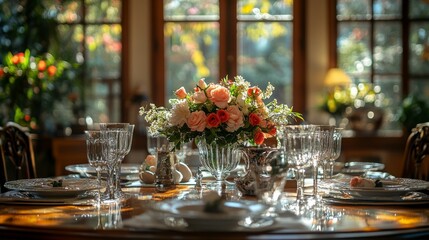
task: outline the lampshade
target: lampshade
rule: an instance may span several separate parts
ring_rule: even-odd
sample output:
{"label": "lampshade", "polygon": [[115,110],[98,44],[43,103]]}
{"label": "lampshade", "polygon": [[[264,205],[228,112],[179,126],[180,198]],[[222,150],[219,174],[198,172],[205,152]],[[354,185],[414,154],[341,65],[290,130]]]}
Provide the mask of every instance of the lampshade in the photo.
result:
{"label": "lampshade", "polygon": [[347,85],[351,83],[351,79],[350,78],[342,69],[336,68],[331,68],[326,75],[325,80],[325,85],[330,86]]}

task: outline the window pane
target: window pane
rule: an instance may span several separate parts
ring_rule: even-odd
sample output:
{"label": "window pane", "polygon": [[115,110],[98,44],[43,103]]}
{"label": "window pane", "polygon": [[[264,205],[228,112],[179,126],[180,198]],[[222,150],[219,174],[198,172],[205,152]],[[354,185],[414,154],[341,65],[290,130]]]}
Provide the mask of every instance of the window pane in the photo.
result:
{"label": "window pane", "polygon": [[376,73],[401,73],[402,41],[402,30],[400,22],[377,22],[374,26],[374,65],[374,69]]}
{"label": "window pane", "polygon": [[218,76],[219,54],[219,23],[166,23],[164,28],[165,42],[166,79],[165,97],[166,101],[174,96],[174,91],[183,86],[187,89],[192,89],[197,81],[202,78],[206,78],[206,82],[217,82],[222,76]]}
{"label": "window pane", "polygon": [[372,60],[371,59],[370,43],[369,28],[370,27],[369,23],[348,23],[342,22],[338,24],[338,32],[339,34],[337,38],[338,52],[338,63],[339,67],[343,69],[347,72],[354,74],[358,74],[367,73],[371,71]]}
{"label": "window pane", "polygon": [[112,25],[103,24],[105,25],[92,25],[87,28],[86,44],[87,50],[87,69],[90,78],[120,78],[121,50],[121,28],[120,24]]}
{"label": "window pane", "polygon": [[270,81],[277,90],[273,93],[278,95],[274,96],[280,103],[292,104],[292,35],[292,23],[288,22],[266,23],[258,22],[260,23],[238,23],[238,30],[239,41],[238,46],[238,72],[249,81],[261,88],[265,88]]}
{"label": "window pane", "polygon": [[86,0],[87,9],[86,14],[86,21],[91,22],[120,22],[121,20],[121,0]]}
{"label": "window pane", "polygon": [[429,78],[425,78],[427,79],[411,79],[410,82],[410,93],[422,97],[423,99],[427,99],[429,102]]}
{"label": "window pane", "polygon": [[377,19],[400,18],[402,14],[401,12],[402,0],[374,0],[373,8],[374,16]]}
{"label": "window pane", "polygon": [[383,129],[401,129],[400,123],[396,121],[399,108],[401,104],[402,100],[402,91],[401,76],[380,76],[376,75],[374,78],[374,89],[379,92],[378,100],[380,101],[377,105],[382,107],[384,111],[384,122]]}
{"label": "window pane", "polygon": [[218,0],[207,0],[203,1],[199,0],[164,0],[164,19],[169,20],[204,20],[204,19],[211,20],[219,20],[219,5]]}
{"label": "window pane", "polygon": [[275,0],[264,1],[244,0],[239,0],[237,9],[238,13],[238,20],[259,19],[276,20],[285,19],[290,20],[292,19],[293,5],[293,1]]}
{"label": "window pane", "polygon": [[429,22],[420,22],[416,23],[412,23],[410,29],[410,39],[409,37],[410,45],[410,57],[409,62],[410,74],[418,75],[425,74],[429,74],[429,40],[428,42],[429,36]]}
{"label": "window pane", "polygon": [[63,60],[67,61],[71,63],[75,63],[83,64],[83,29],[81,25],[59,25],[58,27],[59,35],[59,43],[60,47],[58,48],[59,52],[59,57]]}
{"label": "window pane", "polygon": [[426,2],[428,1],[416,0],[408,0],[410,5],[409,6],[409,12],[410,18],[428,18],[429,16],[429,4]]}
{"label": "window pane", "polygon": [[337,19],[369,19],[371,16],[371,1],[369,0],[338,0],[337,3]]}
{"label": "window pane", "polygon": [[60,22],[65,23],[80,22],[82,19],[82,13],[83,11],[81,1],[72,1],[68,2],[62,2],[55,5],[52,5],[50,9],[52,11],[56,11],[57,8],[59,12],[57,16],[57,20]]}

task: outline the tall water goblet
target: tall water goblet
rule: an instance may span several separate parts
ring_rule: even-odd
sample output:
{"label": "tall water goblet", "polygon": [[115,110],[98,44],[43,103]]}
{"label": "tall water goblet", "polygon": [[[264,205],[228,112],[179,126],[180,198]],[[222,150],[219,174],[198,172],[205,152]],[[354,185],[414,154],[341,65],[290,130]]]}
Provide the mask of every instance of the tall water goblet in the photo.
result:
{"label": "tall water goblet", "polygon": [[296,197],[297,201],[304,201],[304,189],[305,169],[311,166],[312,163],[311,160],[313,156],[313,152],[315,132],[315,125],[289,125],[284,127],[284,146],[285,156],[288,163],[289,167],[295,171],[295,173],[297,184],[297,188]]}
{"label": "tall water goblet", "polygon": [[90,166],[94,167],[96,171],[97,177],[97,186],[98,184],[97,193],[97,207],[99,208],[101,201],[100,193],[101,183],[101,172],[103,168],[107,165],[106,159],[103,154],[103,145],[105,142],[102,137],[101,132],[97,130],[88,130],[85,131],[87,151],[87,156]]}
{"label": "tall water goblet", "polygon": [[326,170],[325,178],[331,178],[333,177],[335,161],[339,158],[341,154],[342,134],[342,129],[340,128],[335,128],[332,138],[332,149],[330,157],[326,165],[324,172],[324,174]]}
{"label": "tall water goblet", "polygon": [[133,133],[135,125],[133,124],[129,124],[125,138],[126,140],[125,151],[121,151],[120,154],[120,159],[118,163],[118,166],[116,170],[118,171],[115,175],[115,185],[116,193],[120,198],[125,197],[125,195],[122,191],[120,185],[121,180],[120,177],[121,176],[120,169],[121,164],[126,155],[128,155],[131,149],[133,137]]}
{"label": "tall water goblet", "polygon": [[317,125],[316,127],[313,144],[313,150],[312,148],[313,155],[312,159],[313,169],[313,196],[316,202],[318,202],[321,200],[318,191],[318,171],[319,165],[324,166],[326,162],[330,159],[332,151],[332,143],[333,133],[336,126],[321,125]]}
{"label": "tall water goblet", "polygon": [[105,198],[110,200],[117,199],[123,197],[120,187],[120,182],[116,182],[120,178],[115,175],[120,175],[120,171],[122,156],[127,152],[128,146],[128,139],[129,123],[100,123],[100,129],[104,137],[108,143],[106,151],[108,159],[108,185],[106,188]]}

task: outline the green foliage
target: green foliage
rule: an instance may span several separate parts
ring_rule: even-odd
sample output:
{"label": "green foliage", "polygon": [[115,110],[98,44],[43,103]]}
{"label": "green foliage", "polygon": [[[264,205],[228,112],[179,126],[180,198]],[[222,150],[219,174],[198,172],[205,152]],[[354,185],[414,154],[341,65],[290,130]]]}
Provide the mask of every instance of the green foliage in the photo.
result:
{"label": "green foliage", "polygon": [[403,100],[401,107],[399,111],[399,120],[402,124],[407,130],[407,131],[411,132],[411,129],[415,127],[419,123],[429,122],[429,106],[425,100],[414,95],[410,95]]}
{"label": "green foliage", "polygon": [[50,112],[57,97],[61,88],[62,82],[58,80],[63,76],[65,70],[71,67],[69,63],[61,60],[57,60],[50,54],[46,54],[39,56],[32,56],[29,49],[24,52],[20,52],[16,54],[8,53],[3,61],[5,65],[0,65],[0,102],[0,109],[3,110],[0,116],[0,122],[14,121],[22,125],[27,126],[34,130],[40,128],[40,122],[43,114]]}

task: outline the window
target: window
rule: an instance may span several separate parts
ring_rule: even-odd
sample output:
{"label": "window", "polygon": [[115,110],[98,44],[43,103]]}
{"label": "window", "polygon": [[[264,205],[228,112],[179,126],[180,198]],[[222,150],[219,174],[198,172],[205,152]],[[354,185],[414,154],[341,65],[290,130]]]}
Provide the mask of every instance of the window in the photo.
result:
{"label": "window", "polygon": [[385,108],[385,117],[387,121],[384,125],[384,129],[400,129],[401,126],[398,121],[398,112],[402,99],[409,94],[414,94],[429,101],[429,1],[413,0],[408,1],[394,0],[363,0],[359,1],[347,0],[337,0],[331,8],[336,10],[332,17],[334,24],[334,38],[331,42],[331,49],[334,49],[332,58],[336,60],[334,64],[345,70],[349,74],[356,85],[360,83],[371,83],[379,96],[377,105]]}
{"label": "window", "polygon": [[77,0],[75,1],[65,1],[54,6],[52,6],[51,11],[58,11],[57,17],[60,40],[58,52],[58,56],[63,59],[72,63],[79,63],[81,66],[80,71],[75,75],[76,83],[76,91],[78,99],[72,109],[79,117],[90,116],[94,122],[121,121],[121,104],[122,75],[121,71],[122,57],[122,0]]}
{"label": "window", "polygon": [[204,1],[192,0],[166,0],[164,1],[153,1],[154,11],[154,43],[155,43],[153,63],[154,64],[153,101],[160,105],[164,105],[177,88],[183,86],[188,89],[193,87],[199,78],[206,78],[206,82],[215,82],[226,76],[241,75],[253,84],[264,89],[269,81],[276,87],[276,97],[280,102],[295,106],[294,110],[303,112],[305,106],[304,81],[304,60],[301,45],[305,43],[303,39],[303,10],[302,1],[282,0],[259,1],[243,0],[208,0]]}

